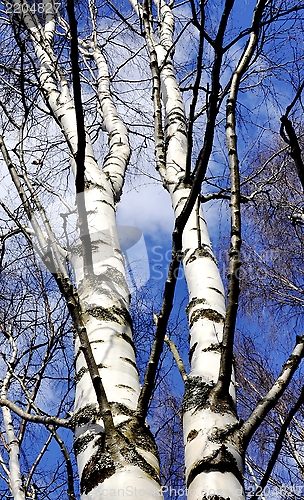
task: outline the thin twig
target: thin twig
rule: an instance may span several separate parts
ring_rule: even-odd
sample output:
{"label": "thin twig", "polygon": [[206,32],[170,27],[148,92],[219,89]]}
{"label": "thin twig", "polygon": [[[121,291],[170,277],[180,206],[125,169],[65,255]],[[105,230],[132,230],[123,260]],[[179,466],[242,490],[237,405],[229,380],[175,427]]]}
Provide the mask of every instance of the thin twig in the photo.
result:
{"label": "thin twig", "polygon": [[287,387],[304,356],[304,336],[296,338],[296,344],[294,349],[287,361],[284,365],[280,374],[273,386],[264,397],[257,403],[256,407],[248,418],[243,424],[240,430],[239,436],[243,440],[244,446],[246,446],[254,433],[265,419],[267,415],[277,402]]}
{"label": "thin twig", "polygon": [[165,341],[168,345],[171,351],[178,368],[179,371],[184,382],[187,380],[188,376],[182,359],[174,342],[173,342],[166,334],[164,339]]}

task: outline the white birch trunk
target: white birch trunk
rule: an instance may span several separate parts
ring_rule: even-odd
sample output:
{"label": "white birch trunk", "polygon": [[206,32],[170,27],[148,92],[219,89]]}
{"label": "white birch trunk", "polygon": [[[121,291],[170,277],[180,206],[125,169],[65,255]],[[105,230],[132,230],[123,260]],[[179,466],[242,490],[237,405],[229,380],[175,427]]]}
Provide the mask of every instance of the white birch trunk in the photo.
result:
{"label": "white birch trunk", "polygon": [[186,384],[183,406],[183,414],[186,478],[189,500],[196,500],[214,495],[224,499],[239,500],[244,498],[242,485],[243,479],[243,458],[239,449],[229,438],[232,432],[237,429],[238,421],[235,411],[236,402],[233,378],[230,387],[231,403],[227,404],[221,401],[214,401],[209,397],[218,379],[220,363],[222,338],[225,314],[225,300],[223,286],[212,250],[205,222],[200,213],[200,243],[197,238],[197,220],[193,211],[183,235],[183,245],[184,251],[183,262],[189,293],[189,304],[187,309],[190,328],[190,357],[191,369]]}
{"label": "white birch trunk", "polygon": [[[71,258],[73,265],[81,312],[86,330],[112,412],[118,438],[117,447],[118,451],[114,457],[108,447],[104,424],[99,411],[96,395],[80,343],[77,335],[75,340],[76,388],[74,419],[75,429],[75,441],[74,445],[78,466],[82,500],[97,499],[108,495],[112,498],[141,494],[148,500],[163,497],[160,491],[158,454],[148,427],[139,424],[135,412],[140,391],[139,379],[132,336],[132,330],[129,312],[129,295],[123,257],[120,247],[116,225],[115,202],[119,198],[130,153],[126,128],[119,118],[110,94],[109,79],[106,62],[99,48],[92,43],[90,50],[96,64],[98,76],[98,89],[104,129],[109,133],[109,152],[104,161],[103,171],[100,169],[95,159],[90,137],[86,134],[85,169],[85,202],[88,228],[92,246],[92,267],[89,274],[84,272],[83,265],[82,244],[73,247]],[[25,14],[24,20],[31,37],[40,65],[40,82],[49,105],[65,137],[71,151],[75,156],[78,142],[75,110],[67,82],[61,71],[51,47],[54,30],[54,19],[50,15],[44,28],[32,19],[30,14]],[[72,165],[75,173],[76,165],[72,157]]]}
{"label": "white birch trunk", "polygon": [[76,355],[75,446],[83,495],[83,499],[94,499],[111,491],[112,496],[126,495],[134,488],[145,490],[147,499],[159,496],[159,466],[155,447],[147,429],[142,429],[136,421],[135,414],[140,388],[129,314],[129,297],[123,259],[120,249],[116,226],[113,193],[109,183],[105,182],[100,188],[95,187],[86,193],[86,204],[93,251],[93,269],[89,278],[84,278],[81,256],[77,256],[77,247],[73,259],[77,286],[79,295],[86,319],[86,329],[113,414],[115,426],[122,434],[121,463],[115,464],[109,453],[103,451],[104,434],[105,430],[98,411],[96,396],[78,339],[75,341]]}
{"label": "white birch trunk", "polygon": [[22,485],[21,473],[20,468],[20,454],[19,443],[14,431],[11,412],[8,408],[2,407],[3,420],[4,424],[7,443],[9,455],[9,481],[11,493],[14,500],[25,500],[25,496],[24,491]]}
{"label": "white birch trunk", "polygon": [[[239,449],[229,437],[238,425],[235,407],[236,403],[235,399],[234,380],[232,380],[230,390],[231,400],[228,405],[220,401],[214,402],[209,397],[218,379],[221,354],[221,346],[226,307],[223,286],[216,261],[212,251],[210,240],[201,209],[195,205],[183,232],[182,245],[183,265],[189,293],[189,304],[187,309],[190,329],[190,357],[191,369],[186,381],[183,405],[183,419],[185,454],[185,473],[189,500],[204,500],[214,498],[220,499],[243,500],[243,458]],[[158,67],[162,69],[160,73],[160,83],[165,117],[166,173],[161,172],[164,185],[170,192],[175,218],[180,214],[190,193],[190,186],[183,184],[187,157],[187,137],[186,120],[183,102],[176,79],[172,62],[168,52],[172,47],[174,23],[173,16],[168,5],[161,0],[159,4],[159,17],[162,21],[159,34],[160,44],[151,36],[149,41],[157,53]]]}
{"label": "white birch trunk", "polygon": [[[1,408],[2,412],[9,457],[9,484],[12,496],[14,500],[25,500],[25,493],[22,484],[20,465],[20,449],[18,440],[15,434],[12,418],[11,410],[4,406]],[[3,382],[1,393],[1,398],[7,399],[7,394],[12,376],[10,369],[9,368]],[[15,362],[17,354],[17,349],[10,332],[9,331],[8,336],[13,352],[10,361],[10,365]]]}

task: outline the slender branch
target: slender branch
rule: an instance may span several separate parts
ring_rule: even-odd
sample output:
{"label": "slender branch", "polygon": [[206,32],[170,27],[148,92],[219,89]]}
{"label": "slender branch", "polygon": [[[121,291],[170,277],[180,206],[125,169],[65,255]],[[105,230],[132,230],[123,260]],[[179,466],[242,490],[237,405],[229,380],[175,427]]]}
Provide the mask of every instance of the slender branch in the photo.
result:
{"label": "slender branch", "polygon": [[[137,35],[142,37],[142,33],[134,28],[134,25],[128,21],[126,17],[120,11],[110,0],[108,0],[108,3],[113,10],[123,22],[123,23],[127,25],[129,29]],[[141,20],[141,16],[139,14],[141,10],[139,3],[138,4],[138,8],[139,9],[134,9],[135,11],[137,10],[138,12],[139,19]]]}
{"label": "slender branch", "polygon": [[20,417],[30,422],[36,423],[40,423],[46,425],[51,424],[49,425],[54,425],[58,427],[72,428],[72,424],[70,420],[65,419],[53,416],[41,415],[35,415],[27,413],[14,403],[6,398],[0,398],[0,406],[9,408],[11,410],[15,413]]}
{"label": "slender branch", "polygon": [[[286,418],[281,427],[280,432],[276,441],[274,449],[270,459],[263,477],[261,481],[259,490],[264,489],[270,477],[274,467],[276,463],[280,452],[282,448],[286,433],[291,422],[294,416],[303,404],[304,402],[304,386],[301,391],[300,395],[296,403],[290,410]],[[250,500],[258,500],[259,496],[256,491]]]}
{"label": "slender branch", "polygon": [[46,182],[44,182],[36,176],[35,183],[33,180],[33,185],[37,185],[42,186],[45,190],[49,192],[59,199],[61,203],[65,206],[68,212],[68,214],[70,214],[74,213],[76,209],[72,207],[62,195],[54,189],[49,186]]}
{"label": "slender branch", "polygon": [[[290,145],[290,157],[294,160],[299,178],[302,185],[304,191],[304,163],[302,158],[302,154],[297,135],[291,121],[287,117],[288,112],[286,109],[286,114],[281,117],[281,124],[280,133],[285,142]],[[285,130],[287,135],[285,135]]]}
{"label": "slender branch", "polygon": [[157,54],[155,48],[153,29],[151,25],[149,7],[149,2],[145,0],[143,2],[143,20],[145,31],[145,37],[150,56],[150,63],[153,85],[152,96],[154,108],[154,137],[155,145],[156,167],[160,174],[164,186],[166,189],[166,169],[165,158],[164,133],[162,123],[161,85],[160,80],[160,67],[159,69]]}
{"label": "slender branch", "polygon": [[64,441],[62,439],[53,427],[49,426],[47,426],[48,429],[51,433],[54,438],[57,442],[59,446],[64,457],[67,473],[67,485],[68,489],[67,493],[68,497],[69,500],[76,500],[76,498],[74,486],[74,477],[73,468],[68,450],[65,445]]}
{"label": "slender branch", "polygon": [[[20,464],[20,444],[16,436],[10,409],[6,407],[2,407],[3,421],[7,443],[7,448],[9,456],[9,484],[12,495],[13,498],[17,500],[25,500],[25,496],[22,487]],[[4,335],[8,340],[10,344],[12,353],[8,361],[5,357],[4,359],[7,365],[7,370],[2,385],[0,397],[6,399],[13,375],[13,369],[17,362],[18,350],[15,340],[12,334],[12,325],[6,322],[1,320],[0,327]]]}
{"label": "slender branch", "polygon": [[[193,87],[192,96],[192,101],[190,105],[187,136],[188,145],[185,174],[185,182],[187,185],[190,181],[191,169],[192,158],[193,144],[193,130],[195,118],[195,111],[198,99],[199,94],[199,90],[202,72],[202,60],[204,45],[204,28],[205,20],[204,3],[205,2],[201,1],[201,13],[200,34],[198,50],[197,59],[197,69],[195,81]],[[191,2],[192,11],[194,11],[194,8]]]}
{"label": "slender branch", "polygon": [[228,300],[223,333],[222,347],[219,376],[214,392],[213,390],[214,395],[228,397],[233,365],[233,355],[234,337],[238,306],[238,302],[240,290],[239,280],[241,239],[241,213],[240,208],[241,204],[240,185],[239,162],[237,147],[236,122],[236,108],[238,91],[241,80],[249,65],[257,46],[259,31],[260,31],[259,24],[266,6],[267,0],[259,0],[255,6],[252,22],[252,29],[244,50],[232,78],[231,89],[229,97],[227,101],[226,116],[226,134],[229,160],[231,193],[230,203],[231,225],[228,279]]}
{"label": "slender branch", "polygon": [[201,23],[199,21],[198,16],[196,10],[196,6],[194,0],[190,0],[191,12],[192,10],[193,25],[199,30],[201,30]]}
{"label": "slender branch", "polygon": [[215,130],[215,124],[218,111],[218,98],[220,90],[220,73],[223,55],[223,40],[230,13],[234,4],[234,0],[226,0],[218,31],[214,45],[215,55],[212,70],[212,83],[208,108],[207,113],[207,121],[203,146],[198,156],[192,177],[193,181],[191,191],[182,211],[176,220],[175,228],[182,232],[184,228],[196,201],[200,193],[202,183],[205,177],[212,149]]}
{"label": "slender branch", "polygon": [[[252,467],[248,456],[247,458],[246,456],[245,461],[246,467],[247,467],[249,471],[255,486],[258,487],[259,485],[256,476],[255,472]],[[260,499],[261,500],[266,500],[264,495],[261,492]]]}
{"label": "slender branch", "polygon": [[32,207],[14,166],[7,149],[2,136],[0,136],[0,148],[4,159],[9,171],[12,180],[16,188],[21,201],[24,208],[27,216],[34,230],[40,246],[42,252],[44,256],[44,261],[47,267],[52,271],[57,269],[57,265],[56,265],[52,256],[49,251],[49,247],[47,242],[41,230],[39,222],[37,220]]}
{"label": "slender branch", "polygon": [[302,83],[298,89],[295,96],[293,100],[289,106],[287,106],[285,116],[287,117],[290,112],[296,103],[300,98],[302,92],[304,88],[304,82],[302,82]]}
{"label": "slender branch", "polygon": [[171,351],[178,368],[179,371],[184,382],[187,380],[188,376],[182,359],[174,342],[173,342],[166,334],[164,339]]}
{"label": "slender branch", "polygon": [[[48,295],[45,289],[45,285],[43,281],[43,277],[42,273],[39,273],[36,263],[35,264],[35,272],[41,291],[44,303],[46,314],[46,324],[48,324],[49,330],[49,335],[47,340],[46,349],[39,369],[36,374],[36,378],[35,383],[30,395],[27,393],[25,385],[23,381],[18,378],[21,385],[27,396],[28,402],[26,410],[27,414],[30,412],[37,395],[42,382],[43,376],[47,366],[47,363],[51,356],[52,352],[52,348],[56,337],[56,333],[52,319],[51,312]],[[26,425],[26,421],[23,421],[20,426],[19,434],[18,438],[20,443],[22,443],[25,431]],[[30,356],[34,353],[32,351],[30,348],[29,352]],[[36,406],[35,408],[36,413],[38,413]],[[17,376],[14,374],[15,378]],[[22,353],[25,355],[25,352]]]}
{"label": "slender branch", "polygon": [[296,103],[300,98],[302,92],[304,88],[304,82],[302,82],[293,100],[289,106],[287,106],[285,114],[281,117],[281,121],[280,134],[283,139],[291,148],[290,155],[293,159],[295,163],[300,181],[304,191],[304,165],[302,157],[301,149],[298,138],[296,134],[293,126],[291,120],[288,119],[288,115]]}
{"label": "slender branch", "polygon": [[92,253],[92,248],[88,224],[85,201],[85,163],[86,135],[82,102],[81,92],[80,71],[78,59],[79,50],[78,49],[78,41],[77,24],[74,7],[74,0],[67,0],[67,10],[70,26],[70,54],[72,67],[73,85],[77,132],[77,150],[75,155],[76,169],[75,183],[76,189],[79,223],[80,238],[82,243],[82,251],[84,266],[84,273],[86,277],[90,272],[93,272]]}
{"label": "slender branch", "polygon": [[[65,460],[67,472],[68,488],[68,494],[69,500],[76,500],[74,489],[74,483],[73,470],[70,458],[69,453],[62,439],[56,431],[52,425],[46,425],[46,427],[49,431],[50,435],[44,445],[37,458],[32,466],[27,479],[26,486],[27,490],[30,486],[31,479],[49,444],[52,437],[56,440],[61,450]],[[30,405],[32,406],[35,411],[37,415],[41,415],[41,412],[34,402],[32,397],[29,394],[24,385],[22,380],[18,379],[22,387],[25,392]]]}
{"label": "slender branch", "polygon": [[13,116],[11,115],[6,106],[2,100],[0,100],[0,105],[2,109],[9,121],[15,128],[19,130],[19,125],[15,120]]}
{"label": "slender branch", "polygon": [[[53,437],[51,433],[47,436],[47,438],[45,442],[35,460],[31,467],[31,468],[28,474],[24,488],[26,492],[28,491],[31,485],[31,481],[35,471],[42,459],[45,454],[50,443]],[[48,425],[47,428],[49,427]]]}
{"label": "slender branch", "polygon": [[168,322],[172,309],[175,290],[181,258],[180,257],[180,253],[177,253],[175,249],[181,246],[181,235],[176,232],[173,235],[172,257],[169,268],[163,295],[162,309],[157,317],[154,342],[146,370],[144,380],[137,407],[137,415],[140,420],[144,420],[147,414],[149,405],[150,398],[152,394],[159,361],[163,348],[164,341],[167,329]]}
{"label": "slender branch", "polygon": [[[298,5],[284,11],[280,9],[278,9],[278,11],[276,15],[272,16],[268,19],[263,22],[260,22],[260,28],[264,27],[269,25],[275,21],[293,12],[297,12],[303,10],[304,6]],[[251,27],[247,28],[242,31],[231,41],[224,48],[224,52],[226,52],[234,45],[245,36],[246,36],[250,33],[251,29]]]}
{"label": "slender branch", "polygon": [[267,415],[276,404],[290,382],[294,373],[298,367],[304,355],[304,335],[300,337],[297,337],[295,347],[292,353],[284,365],[280,374],[273,386],[268,392],[264,398],[259,401],[256,407],[248,418],[243,424],[239,432],[239,435],[245,446],[248,444],[252,436],[264,420]]}
{"label": "slender branch", "polygon": [[[0,136],[0,148],[4,159],[6,163],[12,180],[15,186],[27,216],[33,228],[33,233],[37,238],[39,243],[40,249],[36,248],[42,260],[51,273],[60,273],[64,276],[65,280],[68,276],[66,269],[62,262],[60,255],[61,251],[58,244],[56,237],[52,230],[45,212],[32,186],[25,173],[23,176],[28,188],[41,216],[46,231],[46,235],[41,229],[40,224],[37,219],[26,192],[21,182],[15,167],[11,159],[2,136]],[[9,210],[3,207],[21,229],[23,233],[28,239],[33,247],[33,242],[29,236],[31,231],[25,228],[19,224]],[[54,258],[51,249],[54,253],[55,259]]]}
{"label": "slender branch", "polygon": [[66,268],[61,257],[62,254],[61,249],[55,234],[52,229],[49,220],[43,207],[28,177],[26,172],[24,170],[23,175],[23,179],[31,195],[31,199],[35,204],[38,210],[44,226],[46,234],[46,238],[48,245],[52,249],[59,272],[63,274],[66,278],[68,275]]}
{"label": "slender branch", "polygon": [[[286,435],[289,446],[290,446],[292,455],[300,470],[300,473],[302,477],[303,480],[304,478],[304,464],[303,457],[299,454],[302,453],[298,451],[295,444],[295,438],[297,441],[297,437],[292,436],[292,434],[290,430],[289,429],[286,431]],[[295,424],[298,425],[297,419],[295,418],[293,419]],[[283,424],[282,418],[280,418],[281,424]],[[303,402],[302,400],[302,404],[303,406]]]}

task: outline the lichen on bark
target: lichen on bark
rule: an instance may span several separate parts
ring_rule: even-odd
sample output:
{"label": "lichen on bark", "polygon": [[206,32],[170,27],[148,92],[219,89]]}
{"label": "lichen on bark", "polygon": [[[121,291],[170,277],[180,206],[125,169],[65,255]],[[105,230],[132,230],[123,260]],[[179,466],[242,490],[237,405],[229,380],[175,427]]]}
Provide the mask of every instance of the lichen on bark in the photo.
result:
{"label": "lichen on bark", "polygon": [[98,449],[96,453],[92,455],[90,460],[85,466],[82,472],[80,483],[80,488],[82,495],[83,493],[87,494],[95,488],[98,484],[102,483],[106,479],[112,476],[116,472],[118,465],[113,461],[110,453],[103,451],[103,445],[96,443]]}
{"label": "lichen on bark", "polygon": [[189,442],[196,438],[198,434],[198,431],[195,429],[194,429],[190,431],[187,436],[187,442]]}
{"label": "lichen on bark", "polygon": [[106,308],[99,306],[89,309],[86,312],[92,316],[102,321],[114,322],[119,324],[123,324],[127,323],[131,326],[132,321],[129,313],[127,309],[113,305],[113,306]]}
{"label": "lichen on bark", "polygon": [[205,298],[203,298],[193,297],[189,303],[186,307],[186,312],[189,317],[190,312],[193,307],[197,305],[206,303],[207,302]]}
{"label": "lichen on bark", "polygon": [[89,404],[79,409],[73,416],[71,420],[71,424],[75,427],[83,426],[84,425],[92,421],[96,421],[96,419],[100,417],[100,415],[97,404]]}
{"label": "lichen on bark", "polygon": [[237,478],[239,482],[243,485],[243,471],[240,471],[237,461],[231,452],[230,452],[225,444],[223,444],[215,450],[214,450],[212,454],[204,458],[193,464],[187,479],[187,487],[189,487],[194,480],[198,475],[202,473],[215,472],[225,473],[230,472]]}
{"label": "lichen on bark", "polygon": [[76,458],[82,451],[83,451],[87,448],[88,444],[92,442],[97,436],[95,432],[92,432],[88,431],[74,440],[74,450]]}
{"label": "lichen on bark", "polygon": [[190,256],[186,259],[185,264],[186,265],[187,265],[199,258],[207,258],[211,259],[217,266],[217,264],[216,260],[212,252],[212,248],[207,245],[202,245],[202,248],[198,248],[194,250]]}
{"label": "lichen on bark", "polygon": [[185,382],[185,388],[183,400],[182,405],[182,409],[184,413],[191,410],[196,411],[205,407],[208,405],[209,397],[210,394],[215,385],[214,383],[207,383],[203,381],[201,377],[197,376],[189,376]]}
{"label": "lichen on bark", "polygon": [[131,441],[136,446],[150,452],[158,458],[158,451],[154,441],[154,439],[148,426],[147,425],[143,426],[139,424],[138,420],[134,417],[127,420],[118,425],[117,428],[129,442]]}
{"label": "lichen on bark", "polygon": [[215,323],[224,323],[225,318],[222,314],[217,311],[213,309],[208,308],[204,309],[205,308],[201,308],[196,310],[190,315],[189,322],[190,326],[190,330],[191,329],[195,322],[196,322],[201,319],[205,319],[205,318],[214,322]]}

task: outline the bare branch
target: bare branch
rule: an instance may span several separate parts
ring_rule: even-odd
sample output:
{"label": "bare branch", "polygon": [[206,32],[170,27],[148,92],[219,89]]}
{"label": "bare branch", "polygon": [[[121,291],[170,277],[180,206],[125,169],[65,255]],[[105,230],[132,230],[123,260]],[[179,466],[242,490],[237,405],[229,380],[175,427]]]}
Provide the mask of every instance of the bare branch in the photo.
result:
{"label": "bare branch", "polygon": [[252,23],[252,28],[248,42],[235,71],[232,79],[230,95],[227,101],[226,118],[226,133],[230,170],[231,199],[230,201],[231,223],[228,280],[228,301],[224,326],[220,368],[218,381],[213,394],[220,394],[225,397],[229,397],[229,390],[233,364],[233,355],[234,337],[240,289],[239,281],[241,239],[241,213],[240,208],[241,202],[240,185],[239,162],[237,147],[236,124],[236,105],[238,92],[241,79],[248,67],[258,43],[259,25],[261,19],[267,2],[266,0],[259,0],[256,5],[254,12]]}
{"label": "bare branch", "polygon": [[[299,178],[302,185],[304,191],[304,162],[303,162],[301,149],[297,135],[291,121],[287,117],[287,113],[281,117],[281,123],[282,123],[280,131],[281,135],[284,140],[290,147],[290,157],[294,160]],[[284,131],[286,131],[287,136],[286,136]]]}
{"label": "bare branch", "polygon": [[182,359],[174,342],[166,335],[165,336],[164,341],[167,343],[171,351],[178,368],[179,371],[184,382],[186,380],[188,376]]}
{"label": "bare branch", "polygon": [[275,405],[287,387],[291,380],[294,373],[297,369],[304,355],[304,336],[300,337],[297,337],[296,345],[292,353],[287,361],[284,365],[280,374],[273,386],[268,392],[263,399],[259,401],[256,407],[248,418],[243,424],[239,434],[245,445],[247,444],[254,433],[262,423],[269,412]]}
{"label": "bare branch", "polygon": [[[269,479],[277,461],[280,452],[289,426],[293,418],[302,405],[304,401],[304,386],[301,391],[300,395],[295,405],[293,405],[283,423],[278,436],[275,443],[275,446],[265,472],[261,481],[259,491],[260,489],[263,491]],[[256,492],[249,500],[257,500],[259,496]]]}
{"label": "bare branch", "polygon": [[36,415],[30,414],[21,409],[20,407],[11,401],[5,398],[0,398],[0,406],[9,408],[11,410],[15,413],[21,418],[30,422],[39,423],[46,425],[54,425],[58,427],[72,428],[72,424],[71,420],[67,420],[59,417],[44,415]]}

